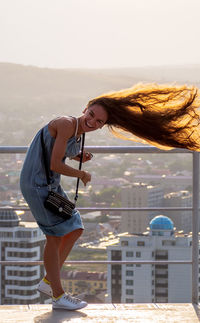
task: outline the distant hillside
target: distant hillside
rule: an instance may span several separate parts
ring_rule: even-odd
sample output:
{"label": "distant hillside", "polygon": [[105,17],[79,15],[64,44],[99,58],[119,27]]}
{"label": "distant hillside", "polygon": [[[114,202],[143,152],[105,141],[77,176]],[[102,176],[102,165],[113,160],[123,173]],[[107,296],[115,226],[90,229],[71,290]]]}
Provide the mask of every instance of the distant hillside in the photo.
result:
{"label": "distant hillside", "polygon": [[[72,114],[79,115],[84,107],[88,100],[104,92],[129,87],[138,82],[164,82],[193,83],[199,85],[200,65],[196,66],[170,67],[151,67],[141,68],[96,70],[84,69],[65,69],[67,70],[42,68],[6,63],[0,63],[0,135],[0,145],[24,145],[28,144],[33,135],[39,127],[55,116],[67,114]],[[103,140],[100,135],[99,140]]]}

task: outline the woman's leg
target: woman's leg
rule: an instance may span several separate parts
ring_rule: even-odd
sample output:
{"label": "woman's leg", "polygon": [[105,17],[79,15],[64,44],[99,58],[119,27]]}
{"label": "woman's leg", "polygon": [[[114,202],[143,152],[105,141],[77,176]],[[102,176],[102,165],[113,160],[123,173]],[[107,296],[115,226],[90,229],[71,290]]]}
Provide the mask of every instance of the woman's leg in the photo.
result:
{"label": "woman's leg", "polygon": [[56,297],[60,296],[64,291],[61,284],[60,277],[60,270],[64,262],[71,250],[75,242],[80,236],[82,233],[83,229],[77,229],[66,235],[62,237],[48,236],[46,236],[47,240],[44,251],[44,262],[45,268],[47,273],[45,278],[51,283],[51,287],[53,291],[53,296]]}
{"label": "woman's leg", "polygon": [[83,229],[77,229],[62,237],[61,243],[59,248],[60,262],[60,269],[61,269],[63,264],[70,252],[74,244],[78,239],[81,235],[83,231]]}
{"label": "woman's leg", "polygon": [[60,262],[59,249],[61,242],[62,237],[50,236],[46,235],[46,243],[44,251],[44,265],[47,273],[46,278],[50,281],[52,290],[53,290],[53,296],[56,297],[60,296],[64,291],[61,284],[60,279]]}

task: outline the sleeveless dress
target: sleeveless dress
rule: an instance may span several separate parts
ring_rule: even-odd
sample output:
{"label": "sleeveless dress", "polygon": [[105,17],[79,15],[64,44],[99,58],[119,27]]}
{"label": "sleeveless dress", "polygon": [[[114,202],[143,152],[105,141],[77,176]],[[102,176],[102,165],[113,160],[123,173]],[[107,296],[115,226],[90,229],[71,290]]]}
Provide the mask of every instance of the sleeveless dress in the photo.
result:
{"label": "sleeveless dress", "polygon": [[[41,133],[42,129],[40,129],[32,141],[26,155],[20,176],[20,187],[23,195],[30,208],[31,211],[38,225],[45,235],[62,236],[77,229],[84,229],[84,227],[78,210],[74,208],[72,217],[68,220],[63,219],[44,207],[44,202],[48,194],[48,187],[45,172],[41,142]],[[68,140],[65,154],[63,157],[63,163],[67,157],[73,157],[77,156],[80,150],[80,141],[76,138],[78,127],[78,120],[77,121],[75,135]],[[53,147],[55,140],[51,135],[48,129],[48,124],[43,129],[44,140],[46,153],[47,162],[50,170],[50,160]],[[51,185],[52,190],[57,192],[68,198],[67,194],[64,191],[60,184],[61,175],[55,172],[50,171]]]}

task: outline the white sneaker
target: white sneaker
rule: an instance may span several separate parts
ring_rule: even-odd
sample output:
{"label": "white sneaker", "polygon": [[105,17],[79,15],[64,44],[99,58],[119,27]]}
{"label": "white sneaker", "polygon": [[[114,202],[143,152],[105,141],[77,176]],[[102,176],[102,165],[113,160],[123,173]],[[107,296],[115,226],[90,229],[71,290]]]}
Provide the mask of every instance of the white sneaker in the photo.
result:
{"label": "white sneaker", "polygon": [[63,296],[58,299],[59,300],[52,299],[52,305],[53,309],[60,309],[73,310],[77,310],[85,307],[89,304],[86,303],[88,302],[82,301],[80,299],[73,297],[69,294],[64,293]]}
{"label": "white sneaker", "polygon": [[50,284],[48,284],[42,279],[39,284],[37,290],[38,288],[38,291],[43,293],[51,297],[52,297],[53,294],[52,291]]}

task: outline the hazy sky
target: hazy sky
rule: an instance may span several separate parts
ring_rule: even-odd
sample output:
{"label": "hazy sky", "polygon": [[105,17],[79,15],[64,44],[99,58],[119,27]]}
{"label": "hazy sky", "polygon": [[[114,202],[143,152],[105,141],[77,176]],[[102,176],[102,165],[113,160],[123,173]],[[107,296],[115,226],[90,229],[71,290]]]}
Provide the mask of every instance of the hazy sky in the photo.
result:
{"label": "hazy sky", "polygon": [[67,68],[80,67],[93,68],[132,67],[136,66],[178,64],[200,64],[200,0],[0,0],[0,62],[10,62],[44,67]]}

